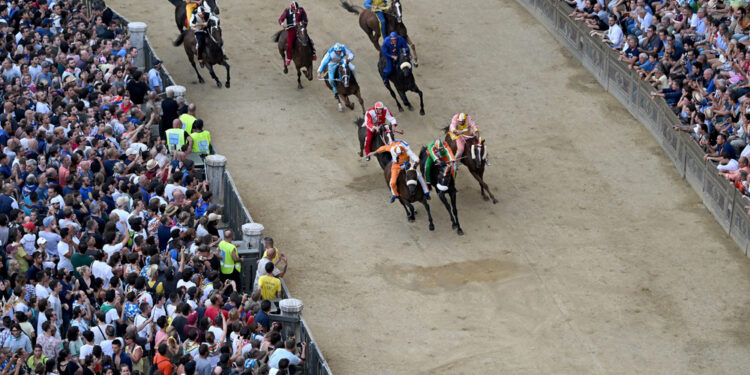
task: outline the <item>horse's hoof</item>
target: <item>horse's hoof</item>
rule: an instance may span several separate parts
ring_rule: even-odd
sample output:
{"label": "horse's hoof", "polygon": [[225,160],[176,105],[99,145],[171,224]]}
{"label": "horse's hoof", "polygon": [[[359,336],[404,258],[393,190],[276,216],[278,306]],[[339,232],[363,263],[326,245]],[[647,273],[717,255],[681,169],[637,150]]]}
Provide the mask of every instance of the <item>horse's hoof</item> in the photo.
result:
{"label": "horse's hoof", "polygon": [[413,65],[416,69],[419,65],[420,64],[416,61],[415,62],[414,60]]}
{"label": "horse's hoof", "polygon": [[299,83],[297,88],[299,89],[303,89],[303,86],[300,84]]}
{"label": "horse's hoof", "polygon": [[202,84],[206,83],[205,82],[205,80],[203,79],[199,79],[199,83]]}
{"label": "horse's hoof", "polygon": [[419,113],[419,114],[423,116],[425,115],[425,112],[422,108]]}
{"label": "horse's hoof", "polygon": [[430,231],[434,231],[435,227],[434,224],[430,223],[429,225],[429,229]]}
{"label": "horse's hoof", "polygon": [[485,201],[489,201],[491,199],[489,197],[485,196],[483,196],[483,200]]}
{"label": "horse's hoof", "polygon": [[218,81],[216,83],[218,88],[221,88],[222,87],[222,83]]}
{"label": "horse's hoof", "polygon": [[462,229],[460,227],[457,232],[457,234],[461,236],[465,234],[464,233]]}
{"label": "horse's hoof", "polygon": [[458,228],[460,229],[458,224],[454,223],[452,225],[452,229],[456,229]]}
{"label": "horse's hoof", "polygon": [[412,111],[414,110],[413,106],[409,105],[406,107],[410,110],[408,111]]}
{"label": "horse's hoof", "polygon": [[398,107],[399,112],[403,112],[404,111],[403,107],[399,106]]}
{"label": "horse's hoof", "polygon": [[230,88],[230,83],[228,80],[225,84],[226,89],[227,88]]}
{"label": "horse's hoof", "polygon": [[498,200],[497,199],[493,199],[493,204],[497,204],[498,202]]}
{"label": "horse's hoof", "polygon": [[353,103],[352,105],[348,106],[347,106],[350,110],[354,110],[355,107]]}
{"label": "horse's hoof", "polygon": [[339,103],[338,106],[338,110],[339,112],[343,112],[343,107],[341,103]]}
{"label": "horse's hoof", "polygon": [[283,71],[284,74],[288,74],[288,69],[286,66]]}
{"label": "horse's hoof", "polygon": [[409,220],[407,221],[411,222],[415,222],[415,218],[413,217],[411,217],[407,219]]}

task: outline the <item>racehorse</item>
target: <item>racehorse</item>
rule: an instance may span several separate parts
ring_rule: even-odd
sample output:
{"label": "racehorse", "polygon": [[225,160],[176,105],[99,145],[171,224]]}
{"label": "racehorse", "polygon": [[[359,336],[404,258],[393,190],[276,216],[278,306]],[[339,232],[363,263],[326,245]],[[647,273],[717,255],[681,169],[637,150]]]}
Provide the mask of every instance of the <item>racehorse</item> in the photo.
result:
{"label": "racehorse", "polygon": [[[429,205],[423,192],[419,184],[416,170],[412,167],[408,167],[402,170],[397,180],[397,184],[399,196],[399,200],[406,212],[408,221],[414,223],[416,211],[412,203],[419,202],[424,205],[428,215],[429,223],[429,230],[433,232],[434,226]],[[390,188],[391,162],[384,167],[384,174],[386,185]]]}
{"label": "racehorse", "polygon": [[[354,109],[354,103],[350,103],[348,96],[352,94],[356,96],[362,109],[363,116],[365,112],[364,106],[364,102],[361,96],[360,88],[356,79],[349,71],[348,64],[341,61],[335,68],[334,79],[339,97],[337,100],[338,102],[338,110],[343,112],[343,108],[341,98],[343,98],[345,106],[352,110]],[[326,86],[331,90],[333,90],[327,78],[324,78]],[[322,73],[324,77],[327,77],[327,66]]]}
{"label": "racehorse", "polygon": [[[376,150],[382,146],[389,144],[393,142],[392,129],[388,123],[376,128],[372,136],[371,145],[370,150]],[[358,129],[358,136],[360,148],[359,155],[362,158],[366,137],[367,129],[364,123],[364,118],[358,118],[354,123]],[[384,168],[391,160],[391,155],[387,152],[375,154],[381,167]]]}
{"label": "racehorse", "polygon": [[[178,29],[181,34],[187,26],[188,18],[186,7],[187,3],[184,1],[177,1],[175,11],[175,21]],[[211,9],[212,13],[216,15],[220,15],[220,10],[217,4],[217,0],[204,0]]]}
{"label": "racehorse", "polygon": [[[312,61],[313,63],[312,54],[313,50],[305,26],[301,25],[297,25],[296,30],[296,40],[294,41],[292,54],[294,63],[297,70],[297,75],[298,89],[302,89],[301,80],[301,70],[304,70],[305,76],[310,82],[313,78]],[[288,68],[285,63],[285,56],[287,36],[287,30],[279,30],[273,37],[273,41],[277,42],[280,55],[284,64],[284,73],[288,74]]]}
{"label": "racehorse", "polygon": [[[466,141],[464,153],[461,158],[461,162],[466,166],[472,176],[477,180],[480,185],[482,198],[486,201],[492,199],[493,204],[497,204],[498,200],[494,196],[490,190],[488,185],[484,182],[483,177],[485,166],[486,151],[485,140],[481,138],[470,136]],[[445,140],[453,152],[456,153],[457,147],[456,143],[448,132],[449,127],[445,127],[442,131],[446,132]],[[485,195],[485,191],[490,196]]]}
{"label": "racehorse", "polygon": [[[374,12],[359,6],[350,4],[342,0],[341,4],[343,8],[352,13],[360,15],[359,20],[360,26],[368,36],[377,51],[381,51],[381,46],[379,42],[381,31],[379,20]],[[405,39],[414,54],[414,65],[418,67],[418,57],[414,43],[410,39],[408,35],[406,26],[402,23],[402,6],[399,0],[393,0],[387,12],[384,12],[386,23],[386,32],[389,34],[394,31]]]}
{"label": "racehorse", "polygon": [[[455,182],[453,171],[456,165],[447,163],[441,160],[436,160],[429,177],[432,183],[430,188],[434,187],[437,193],[439,198],[444,205],[450,216],[452,224],[452,229],[457,229],[457,235],[463,235],[464,233],[459,222],[456,204],[457,202]],[[422,147],[419,155],[420,161],[420,171],[426,178],[425,171],[425,167],[428,156],[426,147]],[[446,192],[451,200],[450,205],[446,196]]]}
{"label": "racehorse", "polygon": [[[415,92],[419,95],[420,103],[420,115],[425,115],[423,100],[423,94],[416,83],[412,70],[412,65],[409,57],[406,53],[402,52],[399,57],[394,66],[388,81],[385,86],[397,104],[399,111],[403,111],[403,108],[399,102],[390,84],[392,81],[402,100],[409,110],[414,110],[406,95],[407,90]],[[378,65],[378,69],[381,76],[386,64],[387,56],[381,53]]]}
{"label": "racehorse", "polygon": [[[230,89],[230,66],[227,62],[222,48],[223,42],[221,29],[217,22],[212,19],[208,23],[206,27],[205,47],[205,53],[204,60],[212,78],[215,80],[218,87],[222,87],[222,84],[214,72],[213,65],[223,65],[226,69],[227,76],[225,86]],[[196,38],[193,30],[187,29],[181,33],[177,40],[172,45],[177,46],[184,43],[184,48],[188,58],[198,77],[200,83],[205,83],[204,79],[200,74],[195,64],[194,57],[197,53],[196,48]]]}

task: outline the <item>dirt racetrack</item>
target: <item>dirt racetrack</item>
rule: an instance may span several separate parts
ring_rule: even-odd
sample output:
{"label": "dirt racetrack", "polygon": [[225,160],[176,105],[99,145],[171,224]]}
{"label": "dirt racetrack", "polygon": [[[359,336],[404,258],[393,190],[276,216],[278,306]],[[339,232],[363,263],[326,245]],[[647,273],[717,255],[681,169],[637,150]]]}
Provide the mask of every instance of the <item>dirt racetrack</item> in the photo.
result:
{"label": "dirt racetrack", "polygon": [[[404,19],[420,55],[421,64],[414,74],[425,93],[426,117],[414,112],[395,113],[406,138],[415,147],[440,136],[440,130],[456,111],[470,112],[487,139],[492,165],[485,174],[500,203],[494,206],[481,199],[477,185],[463,167],[458,173],[459,213],[466,236],[459,237],[451,231],[448,216],[437,200],[431,200],[437,230],[430,233],[422,206],[414,224],[407,223],[402,207],[388,204],[389,194],[377,163],[358,160],[354,124],[358,111],[337,113],[332,96],[321,81],[303,82],[305,89],[297,90],[294,76],[281,74],[281,60],[271,39],[286,1],[219,0],[226,48],[233,70],[232,89],[217,89],[211,82],[199,86],[181,48],[170,46],[177,35],[171,4],[164,0],[111,0],[107,3],[131,20],[149,23],[148,35],[176,80],[187,87],[189,100],[196,102],[218,148],[228,156],[230,169],[255,220],[262,222],[291,262],[286,280],[293,294],[305,302],[304,313],[335,374],[429,374],[742,373],[750,367],[750,265],[681,178],[655,141],[532,17],[513,1],[404,1]],[[310,33],[321,55],[336,40],[351,46],[367,106],[380,99],[394,111],[395,105],[376,74],[377,53],[357,25],[357,17],[340,8],[337,0],[311,0],[302,2],[310,18]]]}

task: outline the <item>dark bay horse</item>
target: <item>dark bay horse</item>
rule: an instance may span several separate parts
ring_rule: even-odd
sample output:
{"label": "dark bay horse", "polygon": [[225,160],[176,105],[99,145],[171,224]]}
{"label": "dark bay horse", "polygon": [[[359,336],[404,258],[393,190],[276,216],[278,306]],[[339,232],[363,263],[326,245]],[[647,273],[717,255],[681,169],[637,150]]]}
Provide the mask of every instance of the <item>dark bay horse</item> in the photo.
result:
{"label": "dark bay horse", "polygon": [[[223,85],[214,72],[213,65],[222,65],[226,68],[227,76],[225,86],[230,89],[230,66],[227,62],[222,47],[223,43],[221,29],[214,20],[210,20],[206,26],[205,49],[205,64],[210,73],[211,77],[215,80],[218,87]],[[198,77],[200,84],[205,82],[198,70],[195,63],[194,58],[197,54],[196,47],[196,38],[192,30],[188,29],[181,33],[177,40],[173,43],[174,47],[183,44],[187,56]]]}
{"label": "dark bay horse", "polygon": [[[357,98],[361,107],[363,116],[365,112],[364,102],[361,96],[360,88],[356,79],[350,72],[348,68],[348,64],[342,63],[336,65],[336,71],[334,75],[334,79],[339,97],[338,102],[338,110],[343,112],[342,97],[346,107],[352,110],[354,109],[354,103],[350,103],[348,96],[353,95]],[[322,72],[326,86],[332,91],[333,90],[327,78],[327,68]]]}
{"label": "dark bay horse", "polygon": [[[301,71],[304,70],[305,76],[310,82],[313,78],[312,62],[313,64],[312,54],[313,50],[305,26],[297,25],[296,38],[293,45],[292,59],[294,62],[297,72],[298,89],[302,89],[301,80]],[[285,63],[285,57],[287,34],[287,30],[279,30],[273,37],[273,41],[277,43],[279,52],[281,56],[285,74],[288,74],[288,68]]]}
{"label": "dark bay horse", "polygon": [[[483,177],[485,166],[486,148],[484,139],[475,137],[470,137],[466,142],[464,153],[461,158],[461,163],[465,165],[471,174],[480,184],[481,194],[485,201],[492,199],[493,204],[497,204],[498,200],[494,196],[490,190],[489,186],[484,182]],[[448,126],[442,130],[446,133],[445,140],[453,152],[456,153],[457,147],[456,143],[448,132]],[[485,191],[490,196],[485,195]]]}
{"label": "dark bay horse", "polygon": [[[439,198],[444,205],[450,216],[452,225],[452,229],[457,229],[457,234],[462,235],[464,234],[459,221],[457,211],[457,190],[455,186],[454,171],[455,166],[438,159],[431,169],[431,176],[429,176],[431,183],[430,188],[435,188]],[[425,177],[425,167],[428,156],[426,147],[422,147],[419,155],[420,161],[420,171]],[[450,205],[449,203],[446,194],[450,197]]]}
{"label": "dark bay horse", "polygon": [[[186,23],[188,19],[188,17],[186,8],[187,2],[179,0],[181,1],[171,1],[176,4],[175,11],[175,21],[178,29],[181,33],[187,27]],[[220,14],[220,10],[217,4],[216,0],[204,0],[212,10],[213,14],[218,15]]]}
{"label": "dark bay horse", "polygon": [[[402,170],[397,180],[397,184],[399,196],[399,200],[406,212],[408,221],[414,223],[416,211],[413,205],[414,202],[421,202],[425,207],[429,221],[429,230],[434,231],[434,225],[429,205],[425,196],[419,184],[416,170],[412,167]],[[384,175],[386,183],[390,190],[391,162],[384,167]]]}
{"label": "dark bay horse", "polygon": [[[420,103],[420,115],[424,115],[423,93],[416,84],[412,69],[412,65],[408,55],[402,52],[399,57],[392,71],[388,82],[385,86],[397,104],[399,111],[403,111],[403,108],[399,102],[390,84],[392,82],[402,100],[409,110],[414,110],[406,95],[407,90],[415,92],[419,95]],[[384,69],[385,69],[387,56],[381,53],[378,65],[378,69],[381,76]]]}
{"label": "dark bay horse", "polygon": [[[391,129],[390,124],[384,124],[374,131],[372,138],[370,149],[372,151],[376,150],[380,147],[393,142],[392,130]],[[366,138],[367,129],[364,125],[364,118],[359,118],[353,123],[357,126],[358,132],[358,138],[360,147],[359,156],[362,157]],[[387,152],[375,154],[381,167],[384,168],[391,160],[391,155]]]}
{"label": "dark bay horse", "polygon": [[[341,4],[343,8],[352,13],[360,15],[359,20],[360,26],[367,35],[376,49],[380,52],[381,48],[379,41],[381,31],[380,24],[376,14],[372,11],[359,6],[350,4],[342,0]],[[409,38],[406,26],[402,23],[402,6],[399,0],[393,0],[387,12],[384,12],[386,23],[386,30],[387,34],[395,32],[404,38],[412,51],[414,55],[414,65],[418,67],[418,57],[414,43]]]}

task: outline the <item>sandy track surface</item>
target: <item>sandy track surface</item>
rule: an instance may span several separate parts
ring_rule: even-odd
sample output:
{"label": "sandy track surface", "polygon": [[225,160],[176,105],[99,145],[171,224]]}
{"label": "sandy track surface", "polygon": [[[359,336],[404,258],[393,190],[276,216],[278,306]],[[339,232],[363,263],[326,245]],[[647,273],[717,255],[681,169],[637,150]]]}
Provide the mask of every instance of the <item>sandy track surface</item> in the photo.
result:
{"label": "sandy track surface", "polygon": [[[481,200],[477,185],[463,167],[458,173],[459,213],[466,236],[460,237],[450,230],[448,215],[436,200],[431,201],[438,230],[430,233],[422,207],[414,224],[407,223],[402,207],[388,204],[389,193],[377,164],[358,161],[354,124],[357,112],[337,113],[332,96],[321,81],[304,82],[305,88],[297,91],[295,77],[281,74],[281,61],[271,37],[285,2],[221,0],[221,18],[233,72],[232,89],[218,89],[213,84],[198,85],[181,48],[170,46],[177,35],[171,5],[165,1],[110,0],[110,4],[132,20],[148,22],[150,39],[177,81],[185,85],[220,150],[229,157],[229,167],[254,218],[265,226],[291,260],[287,282],[295,296],[305,301],[305,315],[335,374],[478,373],[740,373],[749,369],[750,263],[726,236],[651,137],[532,17],[513,1],[434,1],[404,2],[404,15],[422,63],[415,73],[425,95],[427,116],[420,117],[416,111],[396,114],[407,141],[416,146],[436,138],[454,112],[468,111],[486,136],[493,164],[485,174],[500,203],[494,206]],[[336,40],[349,45],[357,55],[355,61],[367,105],[381,99],[395,111],[395,105],[378,79],[376,52],[359,28],[356,17],[340,8],[337,0],[303,1],[311,22],[309,30],[321,54]]]}

